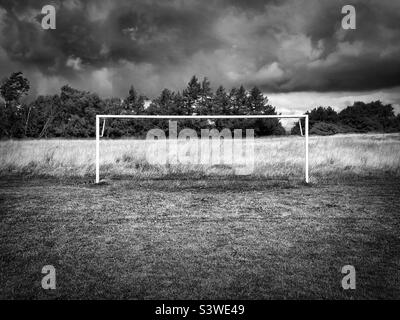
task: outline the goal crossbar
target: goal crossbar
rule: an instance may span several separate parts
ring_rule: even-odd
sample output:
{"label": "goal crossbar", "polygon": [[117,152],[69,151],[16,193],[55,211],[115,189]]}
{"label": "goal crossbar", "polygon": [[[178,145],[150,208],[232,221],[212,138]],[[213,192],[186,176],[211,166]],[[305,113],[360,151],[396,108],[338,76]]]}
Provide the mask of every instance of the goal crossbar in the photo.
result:
{"label": "goal crossbar", "polygon": [[309,184],[309,119],[308,115],[96,115],[96,183],[100,183],[100,120],[103,119],[113,118],[118,119],[252,119],[281,118],[292,118],[299,119],[304,118],[305,120],[304,137],[305,135],[305,182]]}

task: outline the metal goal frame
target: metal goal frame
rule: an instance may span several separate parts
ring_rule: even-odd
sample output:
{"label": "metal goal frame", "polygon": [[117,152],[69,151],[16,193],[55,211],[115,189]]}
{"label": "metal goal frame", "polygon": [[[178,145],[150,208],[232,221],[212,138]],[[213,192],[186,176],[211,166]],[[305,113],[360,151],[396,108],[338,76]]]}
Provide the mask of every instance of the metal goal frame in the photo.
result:
{"label": "metal goal frame", "polygon": [[[95,159],[96,163],[96,177],[95,181],[97,185],[100,181],[100,120],[113,118],[114,119],[253,119],[280,118],[284,118],[305,119],[305,128],[304,132],[305,140],[305,182],[309,184],[309,119],[308,115],[96,115],[96,155]],[[300,124],[301,133],[302,132],[301,125],[301,121]],[[104,122],[103,124],[103,134],[104,132]]]}

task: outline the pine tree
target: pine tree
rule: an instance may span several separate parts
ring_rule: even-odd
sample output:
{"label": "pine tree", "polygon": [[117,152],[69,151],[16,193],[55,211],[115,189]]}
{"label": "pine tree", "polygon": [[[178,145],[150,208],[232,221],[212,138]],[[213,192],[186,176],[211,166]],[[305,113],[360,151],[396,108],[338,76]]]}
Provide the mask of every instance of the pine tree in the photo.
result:
{"label": "pine tree", "polygon": [[196,111],[197,107],[196,103],[197,103],[200,96],[201,90],[201,86],[199,82],[197,77],[194,75],[189,82],[186,89],[183,91],[184,105],[184,111],[183,109],[184,114],[190,115]]}
{"label": "pine tree", "polygon": [[137,114],[135,115],[143,114],[145,109],[144,106],[145,97],[141,95],[140,96],[132,85],[130,88],[128,97],[125,100],[123,106],[124,112],[127,114]]}
{"label": "pine tree", "polygon": [[[220,115],[229,115],[231,114],[230,105],[230,99],[223,86],[219,86],[217,90],[214,97],[213,98],[213,114]],[[219,119],[216,121],[216,125],[219,130],[220,130],[224,128],[229,128],[232,122],[228,119]]]}
{"label": "pine tree", "polygon": [[213,92],[211,88],[210,83],[207,78],[204,78],[201,84],[200,92],[198,101],[196,105],[196,108],[195,113],[200,114],[215,114],[213,111]]}
{"label": "pine tree", "polygon": [[223,86],[219,86],[217,90],[213,99],[213,103],[214,107],[213,108],[214,114],[221,115],[229,115],[231,111],[229,107],[230,107],[230,101],[228,96]]}
{"label": "pine tree", "polygon": [[249,110],[247,110],[247,93],[242,84],[239,89],[233,88],[230,95],[231,101],[231,110],[232,114],[237,115],[244,115],[249,113]]}
{"label": "pine tree", "polygon": [[[144,95],[139,95],[133,86],[131,86],[128,95],[124,101],[122,106],[122,110],[123,114],[127,114],[140,115],[145,113],[144,103],[145,99]],[[136,120],[128,120],[120,121],[118,126],[124,133],[124,135],[135,136],[140,136],[144,134],[146,128],[143,120],[139,120],[135,119]]]}
{"label": "pine tree", "polygon": [[247,100],[246,101],[247,108],[246,109],[249,114],[256,114],[260,115],[265,114],[269,114],[268,111],[268,105],[267,107],[268,100],[257,87],[253,87],[250,92]]}

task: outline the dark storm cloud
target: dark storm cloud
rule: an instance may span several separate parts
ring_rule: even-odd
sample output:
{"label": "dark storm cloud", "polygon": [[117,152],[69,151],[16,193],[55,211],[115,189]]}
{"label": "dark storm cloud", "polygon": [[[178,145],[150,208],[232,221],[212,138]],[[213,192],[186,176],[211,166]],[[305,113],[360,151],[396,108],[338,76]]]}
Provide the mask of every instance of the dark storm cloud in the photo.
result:
{"label": "dark storm cloud", "polygon": [[198,50],[205,50],[217,47],[218,43],[209,29],[215,16],[213,12],[206,10],[200,6],[179,6],[167,1],[155,3],[121,1],[111,2],[103,1],[104,7],[98,6],[98,1],[71,1],[55,2],[57,9],[57,29],[52,31],[41,30],[40,25],[41,15],[29,16],[30,10],[40,12],[41,7],[47,2],[27,1],[26,6],[22,8],[21,3],[7,2],[2,6],[8,11],[4,21],[5,26],[3,32],[6,36],[2,44],[11,59],[19,61],[25,64],[32,64],[46,72],[60,72],[59,67],[63,67],[58,62],[72,56],[81,58],[83,62],[91,66],[103,66],[121,59],[137,62],[158,62],[162,60],[178,60],[187,56]]}
{"label": "dark storm cloud", "polygon": [[[374,1],[345,1],[289,0],[285,1],[239,0],[204,1],[196,0],[116,0],[10,1],[0,0],[0,70],[3,75],[16,69],[22,70],[34,79],[34,86],[38,92],[50,92],[64,82],[108,95],[123,95],[131,82],[146,94],[152,96],[164,87],[180,89],[191,75],[207,76],[216,84],[220,83],[228,87],[239,84],[256,85],[268,92],[313,91],[357,91],[381,89],[400,85],[400,3],[386,0]],[[40,12],[44,4],[54,4],[57,10],[57,30],[43,31],[40,24],[42,16]],[[346,31],[341,29],[341,7],[346,4],[353,4],[357,10],[357,30]]]}

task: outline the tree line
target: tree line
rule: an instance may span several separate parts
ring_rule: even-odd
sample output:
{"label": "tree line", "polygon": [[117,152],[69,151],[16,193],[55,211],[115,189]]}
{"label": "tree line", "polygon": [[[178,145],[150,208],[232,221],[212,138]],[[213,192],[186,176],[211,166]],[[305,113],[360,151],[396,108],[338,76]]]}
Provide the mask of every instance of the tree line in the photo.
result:
{"label": "tree line", "polygon": [[[1,104],[0,137],[5,138],[22,138],[26,137],[39,138],[62,137],[93,137],[95,133],[95,114],[136,115],[201,115],[209,114],[216,115],[237,115],[254,114],[277,115],[274,107],[268,104],[268,100],[256,86],[247,92],[243,86],[233,89],[228,93],[221,85],[214,93],[209,82],[206,77],[200,82],[196,75],[192,77],[187,86],[182,92],[175,92],[165,88],[156,99],[146,106],[146,97],[138,93],[132,85],[125,99],[115,98],[102,99],[97,94],[75,89],[67,85],[62,87],[60,94],[39,96],[33,101],[26,104],[20,103],[21,98],[29,91],[29,82],[19,71],[3,81],[0,87],[0,92],[5,102]],[[256,136],[285,134],[285,131],[278,119],[254,120],[234,120],[183,120],[178,122],[178,128],[188,127],[200,131],[201,128],[236,128],[254,128]],[[148,130],[157,127],[164,129],[169,125],[167,120],[140,120],[112,119],[107,121],[104,136],[111,137],[144,136]]]}
{"label": "tree line", "polygon": [[[149,103],[147,98],[138,93],[132,85],[125,98],[100,98],[97,94],[76,89],[66,85],[62,87],[59,94],[40,96],[28,103],[21,103],[21,98],[29,92],[30,84],[21,72],[15,72],[0,83],[0,94],[4,101],[0,103],[0,138],[50,138],[54,137],[67,138],[84,138],[93,137],[95,133],[95,114],[137,115],[278,115],[275,109],[259,89],[255,87],[248,91],[242,86],[228,91],[220,85],[214,93],[207,78],[200,81],[196,76],[192,77],[184,90],[176,92],[164,88],[159,96]],[[309,111],[311,134],[330,134],[340,132],[363,132],[376,131],[387,132],[400,131],[400,118],[394,115],[392,106],[376,101],[369,104],[358,102],[338,113],[331,108],[320,107]],[[287,134],[279,119],[221,119],[213,120],[190,119],[178,121],[178,130],[186,127],[198,130],[206,128],[254,129],[255,136],[282,135]],[[148,120],[108,119],[105,128],[104,136],[109,138],[122,137],[143,137],[152,128],[168,129],[168,121],[159,119]],[[301,133],[297,123],[292,129],[292,135]]]}
{"label": "tree line", "polygon": [[[309,118],[310,134],[323,135],[330,135],[338,133],[363,133],[374,132],[387,133],[400,132],[400,114],[396,116],[391,104],[383,104],[380,100],[367,103],[361,102],[356,102],[351,106],[349,106],[339,112],[330,107],[319,107],[307,112]],[[291,130],[291,134],[298,134],[301,132],[298,122]],[[301,123],[304,127],[304,118]]]}

